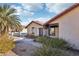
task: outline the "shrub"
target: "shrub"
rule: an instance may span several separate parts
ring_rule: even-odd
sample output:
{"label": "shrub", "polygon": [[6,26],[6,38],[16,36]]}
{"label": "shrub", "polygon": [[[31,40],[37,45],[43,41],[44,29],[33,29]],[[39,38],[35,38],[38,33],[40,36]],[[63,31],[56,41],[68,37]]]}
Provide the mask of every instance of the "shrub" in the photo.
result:
{"label": "shrub", "polygon": [[65,41],[64,40],[64,39],[55,38],[51,38],[44,36],[40,36],[42,37],[38,37],[36,41],[37,41],[43,44],[43,46],[51,47],[55,48],[68,49],[70,47],[68,43]]}
{"label": "shrub", "polygon": [[68,49],[70,47],[68,43],[62,39],[57,38],[54,38],[46,40],[43,44],[44,46],[48,46],[49,48],[49,46],[55,48]]}
{"label": "shrub", "polygon": [[36,38],[36,41],[42,43],[47,42],[45,41],[49,38],[45,36],[40,36]]}
{"label": "shrub", "polygon": [[3,35],[5,36],[0,37],[0,53],[3,54],[7,53],[9,51],[15,47],[15,45],[13,39],[7,35]]}
{"label": "shrub", "polygon": [[36,51],[35,51],[34,55],[37,56],[65,56],[74,55],[72,52],[65,50],[54,48],[49,48],[51,47],[47,48],[43,47],[44,48],[41,48]]}
{"label": "shrub", "polygon": [[71,53],[68,51],[66,50],[71,47],[69,45],[66,41],[62,40],[64,39],[56,38],[51,38],[43,36],[42,37],[38,37],[37,40],[39,42],[43,44],[42,48],[41,48],[34,52],[36,53],[33,55],[44,56],[53,56],[51,55],[56,56],[58,56],[67,55],[65,56],[69,55],[73,55],[73,53]]}

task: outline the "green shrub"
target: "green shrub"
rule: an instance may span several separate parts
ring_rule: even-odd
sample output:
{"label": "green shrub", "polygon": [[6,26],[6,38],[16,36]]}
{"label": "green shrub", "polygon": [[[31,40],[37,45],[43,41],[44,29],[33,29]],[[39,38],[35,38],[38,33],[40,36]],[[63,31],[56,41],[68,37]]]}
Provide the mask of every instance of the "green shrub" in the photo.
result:
{"label": "green shrub", "polygon": [[74,55],[72,52],[65,50],[54,48],[49,48],[51,47],[47,48],[43,47],[44,48],[41,48],[36,51],[35,51],[34,55],[37,56],[65,56]]}
{"label": "green shrub", "polygon": [[70,47],[68,43],[62,39],[57,38],[54,38],[46,40],[43,44],[44,46],[56,48],[67,49]]}
{"label": "green shrub", "polygon": [[15,45],[13,39],[7,35],[3,35],[5,36],[0,37],[0,53],[3,54],[7,53],[9,51],[15,47]]}
{"label": "green shrub", "polygon": [[51,38],[43,36],[39,37],[37,39],[38,42],[42,43],[43,47],[42,45],[42,48],[41,48],[34,52],[36,53],[33,55],[44,56],[61,56],[66,55],[72,55],[72,53],[70,54],[70,52],[66,50],[71,47],[69,45],[66,41],[62,40],[64,39],[55,38]]}
{"label": "green shrub", "polygon": [[47,39],[48,41],[48,37],[44,36],[40,36],[36,38],[36,41],[41,43],[45,43],[46,41]]}
{"label": "green shrub", "polygon": [[65,39],[53,38],[48,37],[44,36],[40,36],[42,37],[38,37],[36,41],[37,41],[43,44],[43,46],[51,47],[56,48],[66,49],[70,48],[69,44],[65,41],[63,40]]}

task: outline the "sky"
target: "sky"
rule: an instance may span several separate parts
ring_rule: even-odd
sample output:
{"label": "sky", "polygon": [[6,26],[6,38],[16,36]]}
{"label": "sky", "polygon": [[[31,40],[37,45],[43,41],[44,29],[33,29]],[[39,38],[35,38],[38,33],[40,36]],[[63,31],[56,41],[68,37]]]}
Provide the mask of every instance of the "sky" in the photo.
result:
{"label": "sky", "polygon": [[68,3],[10,3],[11,7],[16,9],[17,11],[16,15],[17,14],[20,18],[21,20],[21,24],[25,26],[30,22],[33,21],[40,21],[45,22],[49,20],[50,19],[63,11],[67,8],[68,8],[72,5],[74,4]]}

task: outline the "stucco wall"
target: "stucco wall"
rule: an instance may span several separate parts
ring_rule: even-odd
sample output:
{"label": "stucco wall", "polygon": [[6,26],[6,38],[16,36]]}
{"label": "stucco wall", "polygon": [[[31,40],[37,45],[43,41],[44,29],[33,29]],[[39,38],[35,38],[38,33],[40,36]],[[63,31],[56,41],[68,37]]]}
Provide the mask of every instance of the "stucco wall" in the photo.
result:
{"label": "stucco wall", "polygon": [[59,38],[64,38],[64,40],[65,40],[71,44],[71,46],[72,44],[75,49],[79,49],[79,7],[78,7],[74,9],[68,13],[59,18],[53,22],[52,22],[49,24],[55,23],[59,23]]}
{"label": "stucco wall", "polygon": [[77,8],[63,16],[64,17],[59,18],[61,19],[59,22],[59,37],[63,38],[70,43],[70,44],[75,45],[74,48],[79,49],[79,7]]}

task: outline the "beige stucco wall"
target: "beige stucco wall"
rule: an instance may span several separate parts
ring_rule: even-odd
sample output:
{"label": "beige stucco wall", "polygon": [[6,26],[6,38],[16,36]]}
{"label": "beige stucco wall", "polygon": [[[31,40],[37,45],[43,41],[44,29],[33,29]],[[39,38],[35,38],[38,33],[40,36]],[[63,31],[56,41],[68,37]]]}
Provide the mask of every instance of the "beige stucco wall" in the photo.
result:
{"label": "beige stucco wall", "polygon": [[43,28],[43,35],[45,35],[46,32],[44,31],[46,31],[43,27],[43,26],[40,25],[35,23],[31,23],[27,28],[27,34],[31,35],[32,33],[32,27],[34,27],[36,29],[34,30],[35,36],[39,36],[39,28]]}
{"label": "beige stucco wall", "polygon": [[59,37],[59,27],[57,27],[55,31],[56,33],[56,37]]}
{"label": "beige stucco wall", "polygon": [[57,19],[56,21],[50,23],[57,23],[55,22],[59,23],[59,36],[60,38],[64,38],[64,40],[65,40],[70,43],[70,44],[74,46],[74,48],[79,49],[79,7],[76,8],[63,16]]}

